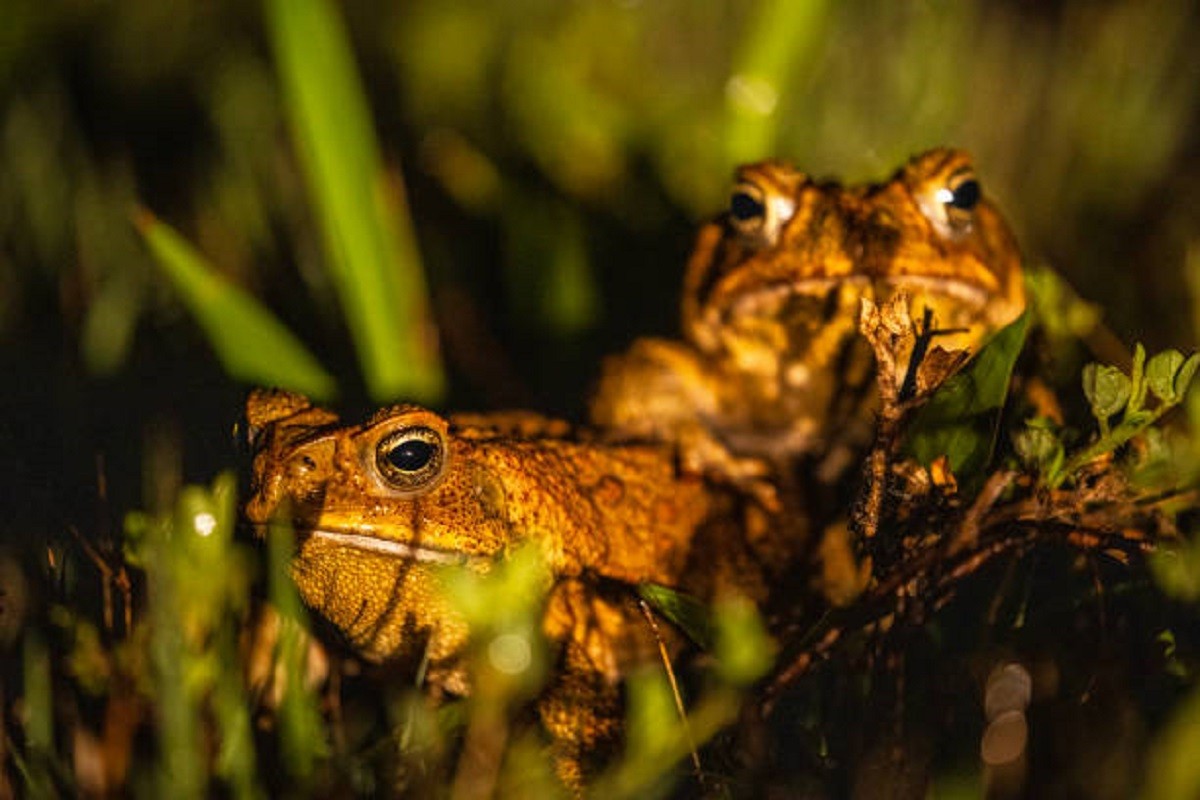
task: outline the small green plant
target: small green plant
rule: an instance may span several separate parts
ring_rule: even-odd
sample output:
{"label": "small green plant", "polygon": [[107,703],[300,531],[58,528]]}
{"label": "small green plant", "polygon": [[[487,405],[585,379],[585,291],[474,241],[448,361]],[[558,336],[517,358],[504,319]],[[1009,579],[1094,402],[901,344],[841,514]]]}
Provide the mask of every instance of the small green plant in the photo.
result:
{"label": "small green plant", "polygon": [[[429,704],[410,702],[400,745],[402,760],[420,759],[424,753],[439,754],[444,758],[453,751],[452,742],[461,737],[464,746],[452,765],[451,798],[517,793],[554,797],[558,790],[546,758],[541,756],[535,729],[519,724],[522,709],[544,688],[552,662],[551,652],[541,627],[550,575],[538,546],[526,544],[481,572],[461,566],[447,567],[441,577],[442,590],[453,609],[466,623],[471,635],[463,658],[472,689],[469,696],[452,706],[452,714],[432,714]],[[510,754],[521,756],[510,761]]]}
{"label": "small green plant", "polygon": [[[147,650],[127,662],[130,674],[119,673],[155,700],[159,761],[153,766],[152,779],[162,792],[201,795],[221,784],[235,797],[254,797],[259,780],[248,691],[238,666],[238,635],[248,619],[252,560],[248,548],[233,537],[236,514],[236,479],[231,472],[219,474],[210,487],[184,486],[172,510],[158,515],[132,511],[125,519],[127,564],[144,568],[148,593],[147,614],[129,641],[140,643]],[[121,693],[110,688],[110,703],[121,704]],[[220,743],[214,752],[205,745],[208,736]]]}
{"label": "small green plant", "polygon": [[1044,485],[1057,489],[1077,474],[1081,468],[1117,450],[1135,437],[1145,433],[1167,413],[1182,402],[1200,364],[1200,353],[1185,358],[1178,350],[1166,349],[1147,360],[1144,347],[1139,343],[1135,349],[1130,374],[1114,366],[1090,363],[1082,370],[1082,389],[1098,426],[1098,435],[1091,443],[1068,455],[1060,434],[1048,420],[1033,419],[1013,438],[1017,453],[1025,465],[1037,471]]}

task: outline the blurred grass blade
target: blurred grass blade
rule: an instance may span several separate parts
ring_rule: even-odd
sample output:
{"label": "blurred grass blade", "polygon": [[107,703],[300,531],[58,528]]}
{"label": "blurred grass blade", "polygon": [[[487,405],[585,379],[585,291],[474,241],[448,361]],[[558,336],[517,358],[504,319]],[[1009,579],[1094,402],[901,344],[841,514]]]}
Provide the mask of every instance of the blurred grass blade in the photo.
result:
{"label": "blurred grass blade", "polygon": [[[189,640],[188,609],[192,608],[188,594],[189,584],[179,566],[188,561],[187,547],[190,537],[174,529],[172,516],[156,519],[149,529],[149,563],[155,567],[147,572],[148,610],[151,627],[149,646],[153,679],[153,694],[158,725],[160,755],[155,773],[157,794],[188,798],[204,796],[209,779],[204,763],[200,703],[196,695],[196,677],[202,656]],[[201,614],[209,609],[195,606]]]}
{"label": "blurred grass blade", "polygon": [[404,397],[428,402],[438,399],[444,380],[430,334],[424,279],[411,224],[398,191],[399,182],[387,182],[363,91],[352,58],[344,26],[328,0],[266,0],[267,24],[285,94],[291,129],[323,231],[327,259],[357,350],[369,393],[378,402]]}
{"label": "blurred grass blade", "polygon": [[54,751],[54,727],[52,674],[49,650],[40,635],[32,629],[25,637],[23,651],[24,690],[22,696],[25,719],[24,731],[27,747],[41,758],[48,758]]}
{"label": "blurred grass blade", "polygon": [[1200,761],[1194,757],[1200,744],[1200,691],[1194,689],[1173,711],[1172,718],[1159,734],[1149,752],[1146,774],[1146,781],[1141,796],[1153,800],[1167,800],[1171,798],[1196,797],[1200,787]]}
{"label": "blurred grass blade", "polygon": [[294,551],[294,536],[290,525],[276,520],[271,524],[267,539],[268,575],[268,597],[280,617],[279,637],[276,648],[277,665],[282,670],[284,691],[279,710],[280,740],[281,755],[289,773],[305,784],[312,777],[319,761],[329,755],[329,746],[319,707],[320,695],[307,689],[307,652],[310,639],[305,612],[295,586],[290,578],[290,561]]}
{"label": "blurred grass blade", "polygon": [[726,85],[727,157],[732,165],[773,155],[778,124],[777,113],[781,99],[793,74],[800,65],[814,60],[823,41],[821,37],[831,6],[828,0],[761,0],[750,13],[746,28],[738,44],[730,77]]}
{"label": "blurred grass blade", "polygon": [[726,681],[735,686],[748,686],[766,674],[774,662],[775,646],[759,613],[753,602],[743,596],[724,597],[717,603],[713,616],[715,635],[714,653],[717,660],[717,672]]}
{"label": "blurred grass blade", "polygon": [[506,236],[507,286],[509,301],[522,319],[542,324],[558,335],[577,334],[594,325],[600,314],[600,300],[593,267],[589,260],[585,231],[578,214],[561,202],[548,201],[531,193],[514,194],[516,201],[505,205],[503,220]]}
{"label": "blurred grass blade", "polygon": [[221,277],[211,265],[174,230],[142,208],[133,215],[135,223],[157,262],[169,277],[200,324],[227,372],[237,380],[300,391],[317,399],[331,399],[336,393],[335,381],[285,326],[252,297]]}

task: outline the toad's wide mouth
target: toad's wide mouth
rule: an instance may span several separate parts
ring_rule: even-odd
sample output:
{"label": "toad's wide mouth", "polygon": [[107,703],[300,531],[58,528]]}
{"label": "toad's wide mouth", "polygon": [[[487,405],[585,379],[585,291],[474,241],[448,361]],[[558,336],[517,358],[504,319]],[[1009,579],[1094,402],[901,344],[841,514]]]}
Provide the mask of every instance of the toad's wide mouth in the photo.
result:
{"label": "toad's wide mouth", "polygon": [[315,529],[308,532],[309,540],[318,540],[332,545],[350,548],[405,560],[427,563],[460,565],[465,564],[472,560],[472,556],[459,552],[392,540],[366,534],[322,529]]}
{"label": "toad's wide mouth", "polygon": [[772,314],[778,313],[780,305],[794,298],[805,298],[824,306],[830,292],[840,289],[864,296],[874,294],[877,298],[899,291],[906,291],[911,295],[946,299],[965,310],[974,311],[986,308],[997,299],[995,294],[976,283],[965,279],[948,276],[893,276],[872,278],[868,276],[855,275],[838,278],[813,278],[795,281],[776,281],[741,293],[734,300],[732,307],[723,313],[739,315]]}
{"label": "toad's wide mouth", "polygon": [[906,290],[912,293],[925,292],[955,299],[970,307],[981,308],[996,299],[996,295],[977,283],[966,279],[946,276],[929,276],[907,275],[881,279],[879,282],[896,290]]}

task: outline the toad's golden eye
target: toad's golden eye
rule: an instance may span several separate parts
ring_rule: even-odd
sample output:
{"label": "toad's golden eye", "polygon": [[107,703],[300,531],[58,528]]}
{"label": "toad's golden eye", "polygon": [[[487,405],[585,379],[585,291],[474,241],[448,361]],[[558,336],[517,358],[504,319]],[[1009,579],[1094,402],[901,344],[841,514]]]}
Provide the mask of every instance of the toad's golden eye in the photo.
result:
{"label": "toad's golden eye", "polygon": [[442,436],[436,430],[423,426],[415,426],[397,430],[380,441],[376,448],[376,463],[379,473],[388,484],[397,489],[406,491],[421,489],[432,485],[442,474],[445,462],[445,446]]}
{"label": "toad's golden eye", "polygon": [[730,224],[749,244],[758,247],[774,244],[781,228],[791,216],[794,210],[794,203],[789,199],[766,191],[750,181],[740,181],[731,194],[727,216]]}
{"label": "toad's golden eye", "polygon": [[969,231],[974,221],[974,212],[982,198],[981,187],[973,171],[969,169],[963,169],[950,176],[945,184],[934,189],[931,198],[922,203],[922,210],[942,236],[955,236]]}

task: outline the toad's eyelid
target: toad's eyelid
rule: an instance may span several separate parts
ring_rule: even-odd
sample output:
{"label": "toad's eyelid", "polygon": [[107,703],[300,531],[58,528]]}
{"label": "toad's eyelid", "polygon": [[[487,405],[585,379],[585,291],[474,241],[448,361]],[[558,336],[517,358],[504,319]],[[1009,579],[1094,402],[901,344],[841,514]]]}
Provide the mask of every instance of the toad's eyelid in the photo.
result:
{"label": "toad's eyelid", "polygon": [[335,441],[337,436],[337,431],[327,426],[322,426],[309,429],[295,436],[290,443],[290,447],[294,449],[307,448],[330,441]]}

